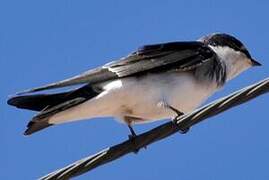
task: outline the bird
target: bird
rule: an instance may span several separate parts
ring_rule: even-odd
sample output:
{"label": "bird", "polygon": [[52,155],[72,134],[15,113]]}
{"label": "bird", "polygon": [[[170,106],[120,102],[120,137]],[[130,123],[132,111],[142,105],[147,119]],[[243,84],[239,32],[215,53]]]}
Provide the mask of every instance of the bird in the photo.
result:
{"label": "bird", "polygon": [[[118,60],[110,62],[102,66],[92,69],[73,77],[57,82],[23,91],[18,93],[8,99],[7,103],[18,108],[30,110],[39,112],[29,121],[24,135],[29,135],[51,126],[69,122],[104,117],[113,117],[123,123],[127,124],[131,132],[132,136],[136,135],[132,127],[135,124],[147,123],[159,120],[170,119],[190,112],[199,107],[202,103],[225,85],[229,81],[251,67],[262,65],[252,57],[243,43],[232,35],[224,33],[212,33],[193,41],[179,41],[146,45],[139,48],[135,51],[124,57]],[[54,93],[38,93],[36,92],[58,88],[62,88],[67,86],[71,89]],[[75,85],[79,87],[69,87]]]}

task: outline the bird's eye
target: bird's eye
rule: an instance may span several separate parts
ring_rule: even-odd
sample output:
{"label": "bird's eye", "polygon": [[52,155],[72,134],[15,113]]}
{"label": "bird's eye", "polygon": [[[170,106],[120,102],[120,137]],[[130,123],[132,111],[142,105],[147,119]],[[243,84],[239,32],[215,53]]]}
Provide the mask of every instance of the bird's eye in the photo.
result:
{"label": "bird's eye", "polygon": [[216,42],[211,42],[210,45],[215,46],[217,46]]}

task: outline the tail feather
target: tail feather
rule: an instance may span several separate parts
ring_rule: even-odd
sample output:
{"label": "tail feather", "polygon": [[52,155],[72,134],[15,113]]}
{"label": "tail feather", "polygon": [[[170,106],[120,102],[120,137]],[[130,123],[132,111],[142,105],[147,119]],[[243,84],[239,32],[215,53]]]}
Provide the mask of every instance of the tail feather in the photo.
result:
{"label": "tail feather", "polygon": [[7,102],[10,105],[14,106],[18,108],[32,110],[36,111],[40,111],[47,107],[48,106],[53,106],[62,102],[66,99],[67,95],[71,93],[69,92],[63,92],[65,93],[49,94],[45,94],[29,95],[19,96],[10,98]]}
{"label": "tail feather", "polygon": [[49,121],[50,117],[60,112],[75,106],[82,103],[86,101],[86,99],[84,98],[78,97],[80,98],[76,98],[63,103],[55,106],[51,108],[46,109],[43,111],[42,111],[32,118],[32,120],[28,123],[27,128],[24,134],[25,135],[29,135],[33,133],[41,130],[48,127],[53,125],[54,124],[50,124]]}
{"label": "tail feather", "polygon": [[44,120],[40,121],[31,121],[28,123],[26,131],[25,130],[24,135],[31,135],[31,134],[41,130],[48,127],[53,125],[54,124],[49,124],[47,120]]}
{"label": "tail feather", "polygon": [[27,129],[24,134],[29,135],[33,133],[53,125],[49,123],[49,118],[54,115],[60,112],[75,106],[84,102],[87,100],[97,96],[100,92],[97,91],[89,85],[87,85],[78,89],[67,92],[52,94],[27,95],[14,97],[8,100],[7,103],[10,105],[15,106],[19,108],[40,111],[36,116],[34,116],[27,126]]}

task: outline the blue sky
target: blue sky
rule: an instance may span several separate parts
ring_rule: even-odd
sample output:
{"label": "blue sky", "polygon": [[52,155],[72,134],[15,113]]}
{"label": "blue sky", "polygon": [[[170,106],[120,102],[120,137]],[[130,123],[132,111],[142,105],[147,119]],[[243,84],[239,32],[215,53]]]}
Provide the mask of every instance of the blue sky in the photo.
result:
{"label": "blue sky", "polygon": [[[34,113],[13,108],[6,105],[6,100],[9,95],[21,90],[66,78],[124,56],[144,44],[170,41],[191,40],[197,39],[201,36],[213,32],[224,32],[233,34],[244,42],[249,49],[252,55],[262,63],[262,67],[249,70],[227,84],[223,90],[215,95],[211,100],[227,94],[264,78],[268,76],[269,57],[268,50],[269,31],[268,18],[269,1],[215,1],[211,0],[197,1],[192,0],[184,1],[144,1],[140,0],[132,1],[117,0],[119,1],[86,0],[76,1],[67,0],[51,1],[37,1],[1,0],[0,5],[0,48],[1,86],[0,90],[1,120],[0,179],[35,179],[47,173],[109,146],[127,139],[128,130],[125,126],[114,121],[110,118],[104,119],[96,119],[55,126],[28,137],[23,136],[23,132],[28,121]],[[186,180],[197,179],[268,179],[269,154],[268,131],[269,122],[267,116],[269,101],[269,96],[265,95],[239,107],[233,109],[196,126],[186,135],[177,134],[153,145],[142,151],[137,155],[131,154],[109,164],[101,167],[76,179],[160,179],[182,179]],[[158,122],[150,124],[134,126],[137,132],[143,132],[165,122]]]}

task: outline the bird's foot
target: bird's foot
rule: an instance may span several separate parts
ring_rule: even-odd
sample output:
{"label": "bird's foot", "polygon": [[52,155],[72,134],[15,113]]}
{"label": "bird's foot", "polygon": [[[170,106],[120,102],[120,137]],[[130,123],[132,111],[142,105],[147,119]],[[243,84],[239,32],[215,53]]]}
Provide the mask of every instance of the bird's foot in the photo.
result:
{"label": "bird's foot", "polygon": [[183,128],[178,131],[182,134],[187,134],[185,133],[189,132],[190,128],[188,127],[189,128],[184,128],[183,130]]}
{"label": "bird's foot", "polygon": [[[182,112],[170,105],[166,104],[166,108],[167,107],[176,113],[178,115],[176,117],[172,119],[172,121],[177,127],[178,125],[176,121],[177,118],[185,114]],[[189,127],[187,128],[180,128],[179,132],[182,134],[186,134],[190,129]]]}
{"label": "bird's foot", "polygon": [[[131,134],[128,135],[129,140],[133,142],[132,143],[134,147],[133,153],[134,152],[136,155],[138,153],[140,149],[138,148],[137,147],[135,139],[137,136],[134,130],[131,125],[128,125],[129,131],[130,129]],[[145,148],[146,150],[146,147]]]}
{"label": "bird's foot", "polygon": [[190,127],[184,128],[180,127],[177,123],[176,118],[172,119],[172,121],[175,125],[179,127],[179,133],[182,134],[186,134],[190,129]]}

